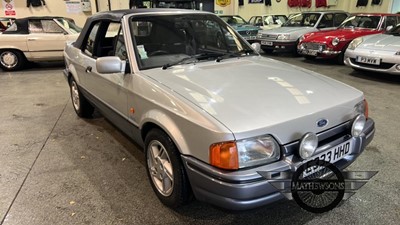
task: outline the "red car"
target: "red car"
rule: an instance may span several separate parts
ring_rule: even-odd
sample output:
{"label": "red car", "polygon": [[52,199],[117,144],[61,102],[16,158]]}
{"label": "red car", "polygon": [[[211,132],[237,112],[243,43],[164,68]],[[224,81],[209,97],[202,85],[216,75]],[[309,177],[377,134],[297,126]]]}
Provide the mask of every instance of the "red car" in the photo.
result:
{"label": "red car", "polygon": [[374,13],[369,13],[367,14],[357,14],[352,16],[347,19],[335,30],[313,32],[303,35],[300,39],[297,48],[299,54],[303,55],[307,59],[313,59],[317,57],[328,58],[335,58],[339,64],[343,64],[344,54],[350,42],[357,37],[378,33],[382,33],[400,23],[400,14]]}

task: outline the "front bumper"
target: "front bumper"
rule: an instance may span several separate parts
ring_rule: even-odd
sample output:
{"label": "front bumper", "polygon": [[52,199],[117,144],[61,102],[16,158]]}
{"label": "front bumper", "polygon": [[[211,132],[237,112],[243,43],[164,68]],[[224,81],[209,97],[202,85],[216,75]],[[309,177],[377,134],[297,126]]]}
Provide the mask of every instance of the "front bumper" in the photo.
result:
{"label": "front bumper", "polygon": [[286,41],[268,40],[261,40],[260,39],[253,41],[260,43],[262,49],[279,50],[295,50],[297,47],[297,41]]}
{"label": "front bumper", "polygon": [[[182,156],[185,168],[191,184],[192,189],[196,199],[216,205],[220,207],[232,210],[245,210],[254,208],[269,204],[284,198],[282,194],[256,171],[267,171],[271,172],[290,171],[294,172],[302,163],[296,156],[295,152],[299,143],[292,143],[282,148],[283,156],[281,160],[273,163],[255,168],[245,169],[234,171],[221,170],[189,156]],[[375,131],[373,119],[368,119],[363,133],[360,137],[354,138],[354,146],[350,154],[334,164],[342,170],[351,164],[363,151],[373,138]],[[332,134],[336,137],[339,133],[337,128],[318,134],[318,136],[325,137]],[[320,147],[333,146],[342,142],[344,137],[339,137],[333,141],[326,143]],[[341,125],[341,129],[349,125]]]}
{"label": "front bumper", "polygon": [[312,56],[324,58],[332,58],[336,57],[343,52],[341,50],[327,49],[326,50],[325,44],[311,43],[302,43],[297,46],[297,50],[300,55],[307,56]]}
{"label": "front bumper", "polygon": [[[400,64],[396,58],[393,58],[393,56],[389,56],[386,58],[381,55],[381,56],[372,55],[367,52],[361,52],[363,51],[356,52],[351,50],[347,50],[345,56],[344,61],[345,65],[351,66],[352,67],[356,69],[358,69],[375,72],[392,74],[393,75],[400,75]],[[356,57],[363,57],[380,58],[380,64],[378,65],[374,65],[363,63],[358,62],[356,61]]]}

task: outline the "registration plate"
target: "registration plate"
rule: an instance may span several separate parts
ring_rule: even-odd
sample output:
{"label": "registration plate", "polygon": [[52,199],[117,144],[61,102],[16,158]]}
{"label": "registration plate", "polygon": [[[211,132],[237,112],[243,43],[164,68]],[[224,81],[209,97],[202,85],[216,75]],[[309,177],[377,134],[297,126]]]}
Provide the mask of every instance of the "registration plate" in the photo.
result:
{"label": "registration plate", "polygon": [[378,58],[367,57],[361,56],[357,56],[356,59],[357,62],[368,64],[376,65],[380,65],[380,59]]}
{"label": "registration plate", "polygon": [[273,46],[271,45],[273,45],[273,42],[269,41],[261,41],[261,45]]}
{"label": "registration plate", "polygon": [[316,50],[303,50],[303,52],[302,53],[306,55],[317,56],[318,51]]}
{"label": "registration plate", "polygon": [[[334,163],[340,160],[350,153],[353,145],[352,139],[350,139],[350,140],[335,146],[315,156],[311,159],[303,163],[303,164],[317,159],[331,163]],[[303,177],[309,176],[310,175],[322,169],[322,167],[318,166],[314,166],[316,167],[308,167],[303,173]]]}

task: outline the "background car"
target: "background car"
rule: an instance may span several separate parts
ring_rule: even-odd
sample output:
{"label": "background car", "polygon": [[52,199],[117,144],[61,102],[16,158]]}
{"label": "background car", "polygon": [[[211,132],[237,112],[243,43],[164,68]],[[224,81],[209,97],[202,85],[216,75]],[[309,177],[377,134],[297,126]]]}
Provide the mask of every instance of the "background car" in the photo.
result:
{"label": "background car", "polygon": [[364,70],[376,72],[380,72],[387,73],[395,75],[400,75],[400,24],[383,34],[370,35],[357,38],[352,41],[349,45],[345,53],[345,64],[351,67],[356,70]]}
{"label": "background car", "polygon": [[[162,203],[173,208],[189,203],[192,193],[199,200],[232,210],[244,210],[262,206],[282,199],[283,195],[257,172],[293,171],[308,162],[321,159],[333,163],[341,170],[349,165],[362,153],[375,134],[374,121],[368,117],[368,108],[362,92],[342,83],[314,72],[292,65],[260,56],[240,35],[213,13],[188,10],[135,9],[99,13],[89,18],[76,42],[67,44],[65,50],[65,77],[70,87],[72,106],[79,117],[91,117],[95,107],[110,121],[144,148],[147,175],[153,191]],[[219,44],[213,31],[218,29],[234,39],[233,45]],[[327,197],[321,196],[321,202]]]}
{"label": "background car", "polygon": [[281,27],[288,19],[286,15],[264,15],[260,16],[252,16],[249,20],[249,24],[255,26],[256,26],[264,30],[267,30],[279,27]]}
{"label": "background car", "polygon": [[277,50],[291,51],[297,55],[297,45],[299,42],[299,38],[305,34],[310,32],[314,32],[320,30],[326,30],[333,29],[337,27],[347,18],[349,14],[343,11],[318,11],[316,12],[305,12],[296,15],[291,18],[284,24],[281,27],[269,30],[264,31],[260,31],[257,36],[257,40],[261,45],[262,50],[267,53]]}
{"label": "background car", "polygon": [[222,15],[219,17],[231,26],[246,40],[251,43],[255,40],[258,32],[261,28],[251,25],[244,19],[238,15]]}
{"label": "background car", "polygon": [[347,19],[335,30],[314,32],[306,34],[301,38],[298,47],[298,52],[306,58],[309,59],[313,59],[317,57],[328,58],[336,58],[337,63],[343,64],[344,54],[350,42],[355,38],[371,34],[382,33],[391,28],[400,22],[400,15],[392,14],[384,14],[374,13],[372,14],[357,14]]}
{"label": "background car", "polygon": [[9,27],[10,27],[15,20],[14,18],[4,17],[5,18],[1,17],[0,18],[0,33],[1,33],[7,29]]}
{"label": "background car", "polygon": [[82,29],[75,24],[72,19],[61,17],[29,17],[27,18],[16,19],[14,23],[5,31],[0,36],[0,66],[3,70],[10,71],[18,70],[23,68],[26,62],[51,61],[63,60],[63,51],[66,41],[75,41]]}

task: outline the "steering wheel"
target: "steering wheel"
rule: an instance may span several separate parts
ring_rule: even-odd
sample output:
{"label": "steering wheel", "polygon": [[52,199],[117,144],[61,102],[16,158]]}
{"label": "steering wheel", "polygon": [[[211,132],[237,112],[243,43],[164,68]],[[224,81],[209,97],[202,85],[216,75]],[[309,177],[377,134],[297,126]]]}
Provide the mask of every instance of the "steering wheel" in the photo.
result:
{"label": "steering wheel", "polygon": [[164,50],[156,50],[156,51],[149,53],[148,56],[150,56],[163,55],[168,54],[168,52]]}

